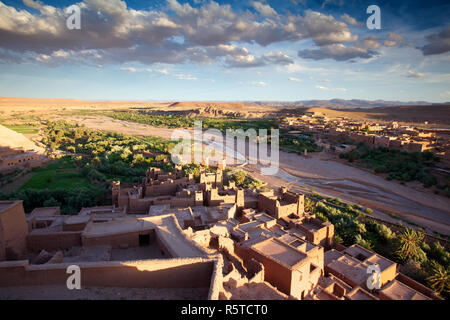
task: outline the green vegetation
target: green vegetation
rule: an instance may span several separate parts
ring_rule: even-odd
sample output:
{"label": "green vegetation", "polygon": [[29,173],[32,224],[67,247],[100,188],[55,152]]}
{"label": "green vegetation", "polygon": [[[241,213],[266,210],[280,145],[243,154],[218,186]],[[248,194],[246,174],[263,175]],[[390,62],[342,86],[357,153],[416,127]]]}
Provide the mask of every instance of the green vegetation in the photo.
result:
{"label": "green vegetation", "polygon": [[203,128],[206,129],[212,128],[217,129],[223,132],[227,130],[236,130],[241,129],[245,131],[249,129],[255,129],[257,135],[259,129],[264,129],[268,130],[267,134],[270,134],[270,129],[274,129],[279,128],[275,121],[270,119],[252,120],[233,119],[227,118],[204,118],[202,119],[198,119],[203,121]]}
{"label": "green vegetation", "polygon": [[51,206],[61,206],[61,214],[76,214],[80,211],[82,207],[88,207],[100,205],[105,205],[110,202],[106,201],[108,193],[106,188],[93,186],[88,189],[81,187],[77,189],[57,189],[51,190],[47,189],[41,190],[32,189],[22,190],[7,194],[0,194],[0,200],[23,200],[24,209],[27,213],[38,207]]}
{"label": "green vegetation", "polygon": [[204,171],[208,173],[216,172],[217,170],[213,168],[207,167],[197,164],[190,164],[188,165],[184,165],[182,169],[183,170],[183,174],[186,176],[189,174],[193,174],[196,181],[197,182],[199,182],[200,178],[200,175],[201,171]]}
{"label": "green vegetation", "polygon": [[188,117],[169,115],[152,115],[143,113],[135,112],[111,112],[105,115],[107,115],[113,118],[120,120],[135,122],[154,126],[158,127],[179,128],[186,128],[194,126],[194,119]]}
{"label": "green vegetation", "polygon": [[53,190],[58,189],[62,189],[73,190],[81,187],[90,188],[91,184],[89,180],[74,164],[70,156],[59,160],[55,163],[46,166],[46,167],[34,169],[32,178],[25,183],[19,190],[34,189],[38,190],[47,189]]}
{"label": "green vegetation", "polygon": [[10,129],[19,133],[26,134],[35,134],[39,132],[39,128],[36,126],[32,124],[18,124],[14,125],[6,125],[4,126]]}
{"label": "green vegetation", "polygon": [[224,118],[194,118],[185,116],[169,115],[155,115],[136,112],[112,112],[105,114],[116,119],[140,123],[158,127],[179,128],[188,128],[193,127],[195,121],[202,121],[203,130],[204,129],[214,128],[223,131],[230,129],[234,130],[241,129],[245,130],[250,129],[266,129],[277,128],[277,123],[273,120],[266,119],[258,120],[247,120]]}
{"label": "green vegetation", "polygon": [[433,262],[431,266],[431,275],[426,279],[430,285],[432,289],[441,294],[446,293],[446,294],[450,293],[450,271],[448,268],[446,269],[441,265],[437,263]]}
{"label": "green vegetation", "polygon": [[169,161],[167,152],[177,143],[157,138],[135,137],[107,132],[90,130],[83,127],[71,125],[65,122],[48,123],[44,130],[43,143],[52,149],[64,151],[67,155],[55,162],[45,167],[33,170],[33,177],[16,192],[5,194],[0,194],[0,199],[19,199],[24,201],[24,209],[28,212],[37,207],[48,206],[61,206],[62,214],[77,214],[82,207],[110,204],[109,180],[119,180],[125,182],[135,182],[141,180],[150,164],[168,171],[174,170]]}
{"label": "green vegetation", "polygon": [[420,232],[408,228],[400,235],[399,242],[400,240],[400,245],[396,252],[396,253],[401,260],[405,261],[408,259],[412,259],[420,263],[426,260],[426,253],[422,250],[421,245],[424,239],[424,235]]}
{"label": "green vegetation", "polygon": [[[176,145],[176,143],[153,137],[135,137],[112,132],[96,131],[77,126],[73,126],[63,122],[50,123],[44,130],[45,136],[42,142],[55,151],[56,149],[66,151],[68,154],[77,155],[76,162],[78,166],[85,169],[85,174],[90,176],[96,180],[112,179],[127,182],[139,181],[145,174],[147,168],[151,165],[159,167],[167,171],[172,171],[173,167],[167,160],[169,157],[167,153]],[[162,162],[166,158],[166,162],[162,164],[156,162]],[[99,172],[105,176],[99,175]]]}
{"label": "green vegetation", "polygon": [[15,169],[14,172],[13,172],[6,174],[1,174],[0,172],[0,185],[2,185],[6,183],[10,183],[13,182],[16,176],[23,172],[23,169]]}
{"label": "green vegetation", "polygon": [[312,200],[307,198],[305,205],[322,221],[329,221],[335,225],[335,241],[346,246],[358,244],[402,265],[402,272],[420,282],[432,288],[445,297],[449,299],[450,271],[450,253],[437,241],[429,245],[424,240],[424,234],[419,231],[407,228],[400,232],[394,232],[388,227],[367,216],[362,216],[351,205],[343,206],[339,199],[327,199],[327,204],[320,201],[315,204]]}
{"label": "green vegetation", "polygon": [[346,159],[350,162],[354,162],[358,165],[365,168],[370,169],[378,173],[383,173],[387,174],[386,180],[398,180],[402,182],[417,181],[422,182],[425,187],[430,187],[437,184],[437,178],[432,174],[430,170],[440,159],[429,151],[421,152],[409,152],[396,150],[383,147],[373,149],[363,144],[359,144],[357,148],[350,152],[340,154],[340,158]]}
{"label": "green vegetation", "polygon": [[366,230],[365,225],[361,222],[357,220],[359,213],[352,209],[337,208],[331,205],[326,204],[322,202],[318,202],[314,209],[314,212],[318,218],[324,221],[329,221],[334,224],[336,232],[340,237],[343,241],[344,245],[348,246],[357,242],[357,235],[365,234]]}
{"label": "green vegetation", "polygon": [[285,135],[280,137],[280,148],[283,150],[295,152],[299,154],[303,154],[305,149],[308,152],[318,152],[322,151],[322,148],[318,146],[315,142],[310,136],[306,135],[299,136],[289,135]]}
{"label": "green vegetation", "polygon": [[224,180],[225,182],[230,181],[234,181],[236,186],[239,187],[247,189],[254,189],[258,190],[263,188],[266,184],[252,177],[243,171],[241,170],[230,170],[226,169],[224,173]]}

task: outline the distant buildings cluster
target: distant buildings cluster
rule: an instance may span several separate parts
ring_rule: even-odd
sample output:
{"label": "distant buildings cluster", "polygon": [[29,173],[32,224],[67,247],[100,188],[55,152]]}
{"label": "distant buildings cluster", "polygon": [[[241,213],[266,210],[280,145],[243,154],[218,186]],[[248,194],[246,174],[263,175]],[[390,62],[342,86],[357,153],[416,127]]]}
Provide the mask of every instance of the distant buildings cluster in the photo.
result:
{"label": "distant buildings cluster", "polygon": [[[400,125],[396,122],[392,122],[387,125],[382,125],[365,121],[356,121],[340,117],[331,119],[317,112],[313,112],[300,116],[291,116],[279,119],[280,128],[290,130],[299,130],[314,133],[320,138],[328,138],[343,143],[350,141],[357,143],[364,143],[368,146],[394,148],[411,152],[422,152],[428,150],[433,150],[445,160],[450,161],[450,130],[419,129],[415,127]],[[337,148],[337,153],[349,150]],[[324,144],[323,147],[332,146]]]}

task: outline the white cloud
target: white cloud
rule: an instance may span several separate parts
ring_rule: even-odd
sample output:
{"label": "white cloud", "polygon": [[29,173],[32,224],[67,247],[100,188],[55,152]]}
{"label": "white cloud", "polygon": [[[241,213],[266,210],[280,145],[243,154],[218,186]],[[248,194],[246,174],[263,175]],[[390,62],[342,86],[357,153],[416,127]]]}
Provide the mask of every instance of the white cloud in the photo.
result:
{"label": "white cloud", "polygon": [[398,45],[402,43],[405,39],[405,37],[401,35],[391,32],[389,32],[389,36],[388,39],[384,40],[383,44],[388,47],[393,47]]}
{"label": "white cloud", "polygon": [[[81,0],[78,4],[82,9],[82,29],[76,32],[66,29],[66,16],[64,9],[42,4],[37,1],[25,0],[25,5],[38,10],[39,14],[25,9],[19,10],[0,2],[0,33],[2,41],[2,61],[14,61],[20,62],[29,59],[52,65],[65,63],[94,65],[103,64],[121,64],[129,62],[139,62],[145,64],[165,63],[172,64],[190,63],[205,64],[219,61],[233,67],[238,66],[242,67],[292,63],[291,58],[284,54],[267,54],[253,58],[246,48],[239,48],[243,44],[256,44],[264,46],[285,41],[293,42],[308,39],[320,46],[356,41],[358,37],[350,32],[346,23],[337,20],[332,16],[310,10],[306,10],[303,14],[278,13],[269,5],[256,1],[251,2],[257,13],[236,10],[230,5],[218,3],[214,1],[203,1],[195,8],[188,3],[181,4],[176,0],[167,0],[168,6],[162,9],[137,10],[127,7],[126,1],[116,0]],[[90,53],[79,55],[82,50]],[[58,51],[63,54],[50,55]],[[38,55],[48,55],[49,59]]]}
{"label": "white cloud", "polygon": [[267,83],[262,81],[257,81],[259,82],[253,82],[251,83],[255,86],[263,87],[267,86]]}
{"label": "white cloud", "polygon": [[347,91],[347,89],[343,88],[331,88],[319,85],[316,85],[315,87],[320,90],[325,91],[343,92]]}
{"label": "white cloud", "polygon": [[121,68],[120,69],[120,70],[125,71],[131,72],[134,73],[138,71],[136,68],[132,67],[123,67]]}
{"label": "white cloud", "polygon": [[165,75],[168,75],[169,73],[169,71],[168,70],[164,68],[165,69],[161,69],[155,70],[155,71]]}
{"label": "white cloud", "polygon": [[301,80],[297,78],[293,77],[289,77],[288,80],[294,82],[301,82]]}
{"label": "white cloud", "polygon": [[277,17],[278,15],[276,11],[269,5],[262,4],[261,2],[256,1],[252,1],[251,4],[254,9],[258,11],[261,15],[269,17]]}
{"label": "white cloud", "polygon": [[174,76],[181,80],[198,80],[198,78],[188,74],[177,74]]}
{"label": "white cloud", "polygon": [[341,19],[345,21],[347,23],[354,26],[360,26],[363,24],[359,22],[354,18],[347,14],[345,14],[341,16]]}
{"label": "white cloud", "polygon": [[367,59],[372,57],[377,53],[372,50],[360,47],[352,46],[346,46],[342,44],[333,44],[314,49],[308,49],[302,50],[298,52],[298,56],[305,59],[321,60],[324,59],[333,59],[337,61],[344,61],[359,58]]}
{"label": "white cloud", "polygon": [[415,72],[411,70],[409,70],[408,73],[407,77],[414,78],[421,78],[425,77],[425,74],[419,72]]}

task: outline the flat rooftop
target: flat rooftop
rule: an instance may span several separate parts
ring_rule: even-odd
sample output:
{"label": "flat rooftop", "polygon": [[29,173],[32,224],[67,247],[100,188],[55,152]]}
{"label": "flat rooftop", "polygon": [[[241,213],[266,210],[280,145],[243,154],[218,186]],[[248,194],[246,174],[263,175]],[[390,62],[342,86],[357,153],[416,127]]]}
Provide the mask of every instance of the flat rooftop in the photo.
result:
{"label": "flat rooftop", "polygon": [[366,259],[372,256],[374,253],[358,245],[352,245],[344,250],[345,253],[353,257],[358,257],[356,256],[365,257],[365,259]]}
{"label": "flat rooftop", "polygon": [[260,227],[264,223],[256,220],[255,221],[247,222],[249,223],[244,223],[239,225],[239,228],[244,231],[247,232],[251,230]]}
{"label": "flat rooftop", "polygon": [[106,236],[137,232],[147,230],[155,229],[159,239],[171,252],[175,257],[198,257],[205,256],[205,252],[197,246],[195,245],[193,241],[189,241],[180,227],[174,214],[170,214],[168,215],[150,217],[125,219],[117,220],[103,223],[93,224],[85,231],[83,235],[88,238],[102,237]]}
{"label": "flat rooftop", "polygon": [[274,238],[271,238],[261,242],[255,244],[250,247],[257,250],[262,255],[270,257],[275,260],[280,262],[287,266],[292,267],[296,265],[308,256],[285,243]]}
{"label": "flat rooftop", "polygon": [[59,212],[60,208],[58,207],[43,207],[39,208],[35,208],[31,213],[31,216],[36,217],[44,217],[59,215]]}
{"label": "flat rooftop", "polygon": [[366,262],[376,264],[380,265],[379,266],[381,271],[382,271],[394,265],[396,265],[396,263],[389,260],[377,254],[374,254],[374,255],[367,259]]}
{"label": "flat rooftop", "polygon": [[124,233],[138,232],[142,230],[154,228],[154,224],[142,220],[136,219],[125,219],[123,220],[118,220],[101,223],[97,223],[91,224],[89,228],[85,231],[84,236],[89,237],[99,237],[103,236],[114,235]]}
{"label": "flat rooftop", "polygon": [[393,300],[431,300],[431,299],[410,287],[397,280],[393,280],[383,287],[380,292],[389,298]]}
{"label": "flat rooftop", "polygon": [[348,256],[342,256],[327,264],[327,268],[328,268],[341,275],[345,278],[354,283],[358,285],[363,285],[366,283],[368,276],[367,271],[367,267],[362,265],[360,261],[352,257]]}
{"label": "flat rooftop", "polygon": [[92,218],[89,216],[69,216],[69,217],[65,219],[64,224],[68,225],[69,224],[74,224],[87,223]]}
{"label": "flat rooftop", "polygon": [[352,300],[378,300],[378,299],[366,291],[359,287],[357,287],[349,293],[346,295]]}

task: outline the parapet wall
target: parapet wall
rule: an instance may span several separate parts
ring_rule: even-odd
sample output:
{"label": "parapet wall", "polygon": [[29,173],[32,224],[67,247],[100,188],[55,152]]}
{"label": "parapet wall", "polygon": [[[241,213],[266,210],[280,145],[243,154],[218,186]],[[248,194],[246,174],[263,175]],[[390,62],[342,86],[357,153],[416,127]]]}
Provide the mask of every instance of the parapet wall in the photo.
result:
{"label": "parapet wall", "polygon": [[[216,277],[222,273],[221,265],[217,259],[187,258],[181,259],[147,260],[123,262],[91,262],[77,263],[81,271],[81,287],[88,287],[95,286],[106,287],[149,288],[210,288],[209,298],[218,299],[219,281]],[[67,268],[74,263],[38,265],[29,265],[27,260],[20,261],[0,262],[0,287],[19,286],[60,285],[65,286],[70,274],[66,273]]]}
{"label": "parapet wall", "polygon": [[67,231],[63,232],[36,233],[28,234],[26,238],[27,244],[27,251],[38,252],[44,249],[47,251],[52,251],[64,249],[69,249],[75,246],[81,246],[81,237],[82,231],[74,232]]}
{"label": "parapet wall", "polygon": [[401,282],[419,292],[429,297],[434,300],[442,300],[442,298],[437,295],[434,291],[418,282],[407,276],[401,273],[398,273],[395,279]]}

